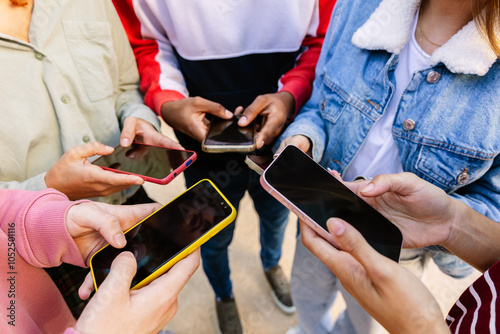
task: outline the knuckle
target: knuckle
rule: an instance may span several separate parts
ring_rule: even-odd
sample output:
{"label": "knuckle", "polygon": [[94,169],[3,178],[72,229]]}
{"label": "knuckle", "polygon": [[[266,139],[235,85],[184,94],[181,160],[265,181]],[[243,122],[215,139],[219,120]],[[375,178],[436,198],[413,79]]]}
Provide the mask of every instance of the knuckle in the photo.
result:
{"label": "knuckle", "polygon": [[200,106],[202,103],[202,98],[198,96],[196,96],[192,98],[193,104],[196,106]]}
{"label": "knuckle", "polygon": [[256,102],[261,103],[262,103],[268,100],[268,96],[266,95],[259,95],[255,100]]}

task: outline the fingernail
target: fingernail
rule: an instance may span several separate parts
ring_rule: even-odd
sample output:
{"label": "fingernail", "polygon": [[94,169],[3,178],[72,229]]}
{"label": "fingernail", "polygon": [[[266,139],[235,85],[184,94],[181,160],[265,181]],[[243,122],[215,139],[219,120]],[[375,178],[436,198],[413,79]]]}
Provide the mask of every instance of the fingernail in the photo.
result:
{"label": "fingernail", "polygon": [[247,122],[247,118],[246,116],[242,116],[238,122],[238,125],[243,125]]}
{"label": "fingernail", "polygon": [[228,110],[225,110],[225,112],[226,116],[231,117],[234,115]]}
{"label": "fingernail", "polygon": [[127,138],[123,138],[121,141],[121,146],[125,147],[129,145],[130,144],[130,140]]}
{"label": "fingernail", "polygon": [[273,157],[274,160],[276,158],[280,155],[278,154],[274,154]]}
{"label": "fingernail", "polygon": [[332,168],[331,170],[328,166],[327,169],[327,170],[331,175],[333,173]]}
{"label": "fingernail", "polygon": [[116,234],[114,237],[114,241],[117,246],[120,247],[120,248],[125,246],[126,242],[126,240],[123,234]]}
{"label": "fingernail", "polygon": [[366,193],[370,192],[375,188],[373,184],[371,183],[370,183],[367,185],[362,189],[361,188],[361,192],[366,192]]}
{"label": "fingernail", "polygon": [[109,152],[113,150],[115,148],[106,145],[105,148],[106,151]]}

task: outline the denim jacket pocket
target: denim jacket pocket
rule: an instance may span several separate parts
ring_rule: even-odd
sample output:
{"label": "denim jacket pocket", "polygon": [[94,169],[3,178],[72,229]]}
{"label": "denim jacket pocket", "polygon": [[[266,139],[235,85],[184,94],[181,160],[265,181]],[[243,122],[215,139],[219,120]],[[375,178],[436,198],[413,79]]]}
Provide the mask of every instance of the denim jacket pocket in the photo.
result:
{"label": "denim jacket pocket", "polygon": [[117,77],[117,58],[114,50],[110,23],[105,22],[65,21],[63,23],[67,44],[76,68],[90,101],[95,102],[103,100],[113,96],[114,91],[113,78]]}
{"label": "denim jacket pocket", "polygon": [[323,118],[335,124],[339,118],[347,104],[347,103],[337,92],[332,90],[324,84],[323,85],[320,95],[321,96],[320,105],[320,111]]}
{"label": "denim jacket pocket", "polygon": [[473,155],[445,150],[434,146],[424,145],[419,152],[416,165],[416,174],[421,177],[439,186],[448,192],[453,191],[477,180],[489,170],[493,162],[493,159],[484,159]]}
{"label": "denim jacket pocket", "polygon": [[372,121],[374,121],[381,116],[379,110],[381,106],[374,102],[369,100],[364,101],[358,97],[351,94],[340,86],[343,83],[337,83],[325,73],[322,78],[323,80],[320,95],[319,107],[323,118],[335,124],[338,123],[340,116],[350,118],[350,116],[341,116],[345,113],[352,113],[356,114],[360,113]]}

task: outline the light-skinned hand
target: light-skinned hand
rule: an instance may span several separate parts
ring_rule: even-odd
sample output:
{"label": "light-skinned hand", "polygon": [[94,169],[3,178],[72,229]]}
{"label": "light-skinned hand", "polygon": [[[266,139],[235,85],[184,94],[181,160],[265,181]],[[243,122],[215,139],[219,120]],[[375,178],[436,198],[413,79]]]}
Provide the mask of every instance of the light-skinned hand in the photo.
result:
{"label": "light-skinned hand", "polygon": [[83,259],[88,266],[90,257],[107,243],[116,248],[121,248],[125,246],[126,242],[123,231],[125,231],[158,209],[161,205],[156,203],[148,204],[119,206],[96,202],[84,202],[72,206],[68,211],[66,217],[66,224],[68,232],[74,240],[79,249]]}
{"label": "light-skinned hand", "polygon": [[431,245],[445,245],[450,238],[453,224],[457,221],[456,216],[460,211],[457,207],[458,203],[439,188],[423,180],[411,173],[401,173],[376,176],[372,181],[345,182],[348,187],[383,215],[398,226],[403,235],[405,248],[420,248]]}
{"label": "light-skinned hand", "polygon": [[180,100],[167,102],[162,105],[161,112],[163,118],[168,125],[186,134],[200,142],[204,139],[208,130],[209,122],[206,120],[205,115],[210,114],[225,119],[231,119],[234,114],[218,103],[199,97],[189,97]]}
{"label": "light-skinned hand", "polygon": [[142,119],[133,117],[127,117],[124,121],[120,139],[120,145],[124,147],[128,147],[135,141],[141,142],[147,144],[183,150],[183,148],[180,144],[160,133],[154,128],[152,124]]}
{"label": "light-skinned hand", "polygon": [[137,264],[133,255],[129,252],[122,252],[113,262],[109,274],[82,313],[75,326],[76,330],[83,334],[92,333],[158,333],[174,315],[177,310],[177,300],[178,294],[199,266],[200,260],[199,249],[179,262],[166,273],[156,279],[148,285],[138,290],[130,290],[131,282],[137,270]]}
{"label": "light-skinned hand", "polygon": [[302,240],[305,246],[329,268],[341,282],[343,286],[360,304],[369,313],[383,326],[391,333],[450,333],[438,304],[428,289],[410,271],[380,254],[371,247],[357,230],[343,220],[336,218],[332,218],[327,223],[328,229],[334,240],[342,250],[338,250],[318,235],[306,224],[301,223]]}
{"label": "light-skinned hand", "polygon": [[112,153],[114,148],[95,142],[69,149],[47,172],[45,176],[45,183],[48,188],[53,188],[62,192],[72,200],[97,197],[104,197],[128,188],[133,185],[139,185],[144,183],[143,179],[138,176],[116,173],[104,170],[98,166],[93,165],[86,159],[95,155],[108,155]]}
{"label": "light-skinned hand", "polygon": [[282,92],[267,94],[258,96],[249,106],[245,108],[237,125],[244,127],[251,123],[258,115],[262,116],[262,122],[256,138],[256,148],[259,149],[265,144],[269,144],[279,135],[285,124],[289,115],[292,114],[295,108],[295,100],[292,94],[283,90]]}
{"label": "light-skinned hand", "polygon": [[302,151],[310,156],[312,156],[312,148],[311,141],[306,136],[300,135],[293,135],[295,136],[288,137],[284,139],[281,143],[279,147],[276,151],[276,154],[279,154],[285,147],[289,145],[293,145],[300,149]]}

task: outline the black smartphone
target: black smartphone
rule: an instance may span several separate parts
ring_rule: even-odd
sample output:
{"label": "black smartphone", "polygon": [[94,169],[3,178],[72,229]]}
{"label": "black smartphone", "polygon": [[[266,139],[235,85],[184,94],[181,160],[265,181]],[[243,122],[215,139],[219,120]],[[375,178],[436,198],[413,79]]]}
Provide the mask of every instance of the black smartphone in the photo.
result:
{"label": "black smartphone", "polygon": [[117,146],[110,155],[101,156],[91,163],[104,169],[120,173],[137,175],[141,177],[146,181],[164,185],[170,182],[181,173],[196,160],[197,156],[195,152],[191,151],[175,149],[139,143],[134,143],[128,147]]}
{"label": "black smartphone", "polygon": [[234,115],[232,119],[227,120],[216,117],[214,117],[210,124],[207,134],[202,144],[202,151],[210,153],[239,152],[250,152],[255,150],[255,137],[256,131],[254,122],[245,127],[241,127],[237,124],[242,114]]}
{"label": "black smartphone", "polygon": [[398,227],[369,205],[321,166],[295,146],[289,145],[273,161],[264,172],[260,180],[262,185],[270,194],[276,198],[312,228],[321,236],[338,248],[327,229],[326,222],[331,217],[338,217],[353,225],[366,239],[369,244],[380,253],[398,262],[403,242],[403,237]]}
{"label": "black smartphone", "polygon": [[95,253],[90,260],[90,266],[96,290],[107,276],[113,261],[122,251],[132,251],[137,261],[137,271],[132,281],[131,288],[138,289],[146,285],[169,269],[180,260],[192,252],[233,221],[236,216],[236,211],[232,205],[210,180],[204,180],[200,181],[167,204],[125,232],[127,243],[125,247],[120,249],[107,245]]}

